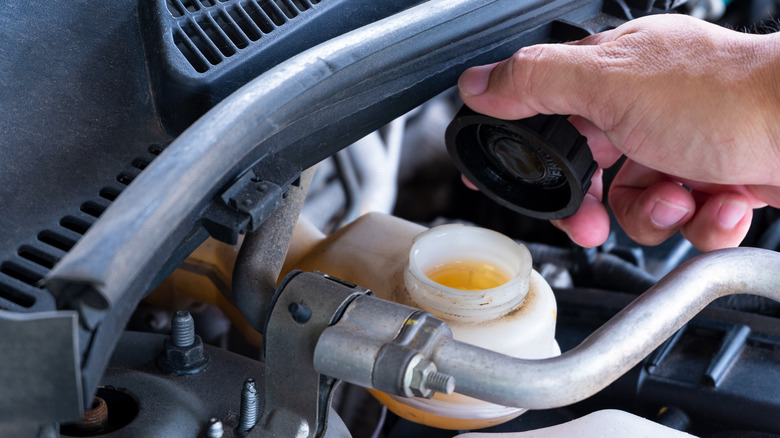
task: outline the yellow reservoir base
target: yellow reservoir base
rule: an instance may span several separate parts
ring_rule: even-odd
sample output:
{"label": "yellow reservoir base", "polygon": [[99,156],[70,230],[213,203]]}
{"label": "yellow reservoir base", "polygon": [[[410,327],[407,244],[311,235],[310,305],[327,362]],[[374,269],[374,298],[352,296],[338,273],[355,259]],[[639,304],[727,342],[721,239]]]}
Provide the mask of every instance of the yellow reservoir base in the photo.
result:
{"label": "yellow reservoir base", "polygon": [[451,430],[473,430],[486,428],[507,422],[519,416],[522,412],[513,413],[513,414],[500,417],[479,419],[462,419],[445,417],[422,411],[399,402],[392,398],[384,392],[368,389],[369,392],[392,412],[400,417],[412,422],[426,425],[435,428]]}

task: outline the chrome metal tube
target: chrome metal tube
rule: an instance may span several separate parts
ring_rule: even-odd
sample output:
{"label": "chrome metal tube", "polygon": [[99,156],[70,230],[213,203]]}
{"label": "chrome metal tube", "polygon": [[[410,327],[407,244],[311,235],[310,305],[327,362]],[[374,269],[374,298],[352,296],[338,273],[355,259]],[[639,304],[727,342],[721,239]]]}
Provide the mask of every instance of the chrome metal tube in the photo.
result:
{"label": "chrome metal tube", "polygon": [[590,336],[577,347],[557,357],[540,360],[521,360],[453,340],[444,341],[436,350],[433,359],[440,371],[455,376],[457,392],[502,405],[539,409],[559,407],[575,403],[596,393],[614,381],[639,362],[713,300],[724,295],[749,293],[780,301],[780,254],[767,250],[743,248],[734,248],[704,254],[682,265],[670,273]]}

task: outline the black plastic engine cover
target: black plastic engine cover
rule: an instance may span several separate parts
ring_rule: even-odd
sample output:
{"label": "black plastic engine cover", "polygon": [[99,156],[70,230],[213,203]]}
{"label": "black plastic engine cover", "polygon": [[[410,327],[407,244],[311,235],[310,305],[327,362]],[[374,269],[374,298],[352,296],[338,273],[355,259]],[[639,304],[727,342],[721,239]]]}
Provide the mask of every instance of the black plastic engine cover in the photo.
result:
{"label": "black plastic engine cover", "polygon": [[164,133],[156,113],[150,88],[141,35],[133,0],[119,0],[108,2],[74,1],[64,6],[45,1],[5,2],[0,19],[0,72],[0,100],[3,110],[0,114],[0,167],[0,198],[4,204],[0,218],[0,308],[18,311],[31,311],[53,308],[53,300],[48,293],[36,287],[39,280],[74,244],[125,186],[154,156],[171,138]]}
{"label": "black plastic engine cover", "polygon": [[363,2],[347,0],[140,0],[139,12],[149,58],[152,83],[161,118],[169,130],[178,134],[204,113],[242,85],[275,65],[308,48],[361,26],[375,21],[422,2],[418,0]]}
{"label": "black plastic engine cover", "polygon": [[32,312],[56,308],[50,294],[39,287],[39,280],[62,258],[119,194],[177,134],[229,94],[264,71],[306,49],[345,32],[397,12],[421,1],[361,2],[346,0],[153,0],[75,1],[56,6],[50,2],[35,0],[31,2],[7,2],[0,17],[0,103],[3,109],[0,115],[0,197],[4,207],[0,219],[0,308],[20,312]]}

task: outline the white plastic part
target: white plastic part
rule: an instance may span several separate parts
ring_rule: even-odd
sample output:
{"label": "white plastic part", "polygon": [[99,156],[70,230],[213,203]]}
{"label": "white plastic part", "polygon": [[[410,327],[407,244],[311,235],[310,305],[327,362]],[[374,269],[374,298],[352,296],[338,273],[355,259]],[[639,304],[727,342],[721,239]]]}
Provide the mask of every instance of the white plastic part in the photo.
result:
{"label": "white plastic part", "polygon": [[469,433],[457,435],[457,438],[569,438],[573,437],[582,438],[623,438],[627,437],[638,438],[693,438],[693,435],[678,431],[626,412],[617,410],[601,410],[572,421],[551,427],[524,432],[504,433]]}
{"label": "white plastic part", "polygon": [[[477,322],[488,322],[502,317],[520,305],[528,293],[532,262],[530,253],[524,245],[519,245],[502,234],[486,229],[453,224],[436,227],[420,234],[415,239],[409,257],[409,264],[405,274],[405,285],[412,299],[423,309],[446,321]],[[443,266],[455,265],[464,261],[477,262],[503,273],[511,278],[508,282],[489,289],[475,290],[466,290],[445,286],[429,278],[427,273]]]}
{"label": "white plastic part", "polygon": [[[450,326],[456,339],[516,357],[531,359],[551,357],[561,353],[554,337],[555,331],[556,305],[552,291],[545,281],[532,267],[532,260],[528,249],[501,234],[487,229],[458,225],[443,225],[424,232],[416,237],[409,256],[409,265],[405,272],[405,285],[413,305],[430,312]],[[465,420],[512,419],[526,410],[502,406],[456,394],[451,396],[438,396],[433,399],[408,399],[389,395],[394,401],[437,416]],[[509,281],[493,288],[477,290],[464,290],[446,286],[434,281],[427,275],[431,270],[464,261],[475,262],[496,268],[508,275]]]}
{"label": "white plastic part", "polygon": [[[560,350],[554,339],[557,308],[552,291],[541,275],[531,269],[531,259],[526,250],[508,238],[492,231],[457,225],[435,228],[429,231],[419,225],[391,216],[373,213],[364,216],[321,241],[311,233],[297,230],[290,256],[296,263],[285,264],[283,275],[291,269],[318,270],[371,289],[380,298],[430,311],[449,324],[455,339],[520,358],[535,359],[560,355]],[[470,260],[478,253],[487,252],[484,260],[521,279],[509,281],[518,287],[505,298],[494,290],[484,290],[465,297],[467,301],[476,296],[475,307],[476,316],[463,316],[462,301],[449,299],[454,307],[443,310],[417,302],[405,285],[410,252],[415,241],[420,242],[427,236],[437,236],[440,230],[453,231],[471,230],[477,232],[479,237],[468,245],[459,237],[452,241],[460,241]],[[455,393],[448,396],[438,394],[432,399],[406,399],[375,392],[375,396],[397,414],[411,420],[441,428],[458,429],[476,429],[502,423],[518,416],[525,410],[488,403]],[[491,300],[495,302],[506,301],[519,303],[510,308],[502,307],[500,311],[479,313]],[[436,250],[441,254],[451,255],[457,252],[451,247]],[[417,254],[422,258],[428,257],[426,252]]]}

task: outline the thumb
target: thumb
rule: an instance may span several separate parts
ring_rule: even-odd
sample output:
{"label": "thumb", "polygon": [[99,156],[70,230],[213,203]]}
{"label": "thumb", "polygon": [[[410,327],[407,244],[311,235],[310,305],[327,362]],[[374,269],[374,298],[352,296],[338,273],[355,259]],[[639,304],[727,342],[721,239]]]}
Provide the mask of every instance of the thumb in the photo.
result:
{"label": "thumb", "polygon": [[588,114],[588,108],[595,108],[593,100],[605,101],[604,96],[610,93],[605,89],[611,82],[602,80],[599,65],[600,52],[595,45],[544,44],[523,48],[508,59],[494,64],[470,68],[461,75],[458,84],[461,97],[466,105],[475,111],[495,117],[510,120],[530,117],[539,113],[552,114],[578,115],[595,122],[593,114]]}

